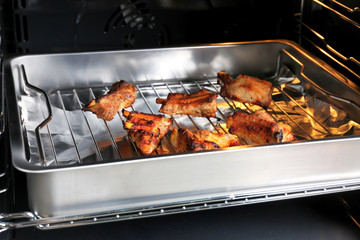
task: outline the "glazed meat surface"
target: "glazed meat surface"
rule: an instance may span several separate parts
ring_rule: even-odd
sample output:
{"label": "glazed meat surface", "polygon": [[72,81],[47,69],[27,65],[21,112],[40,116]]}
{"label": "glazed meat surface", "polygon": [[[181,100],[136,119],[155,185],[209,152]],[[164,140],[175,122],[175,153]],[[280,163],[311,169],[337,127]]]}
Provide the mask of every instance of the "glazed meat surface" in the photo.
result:
{"label": "glazed meat surface", "polygon": [[159,112],[170,115],[181,114],[187,114],[196,117],[216,117],[216,102],[217,94],[210,92],[206,90],[202,89],[202,90],[195,92],[191,94],[179,93],[168,93],[167,99],[159,98],[156,99],[156,103],[162,104],[161,108],[160,108]]}
{"label": "glazed meat surface", "polygon": [[272,98],[272,84],[269,82],[252,76],[244,75],[240,75],[235,79],[232,78],[230,74],[225,73],[225,71],[218,72],[218,81],[221,85],[220,95],[231,99],[237,101],[259,105],[263,107],[267,107],[270,105]]}
{"label": "glazed meat surface", "polygon": [[165,116],[161,115],[148,114],[144,113],[136,112],[130,112],[122,109],[123,115],[126,119],[126,122],[123,122],[125,131],[126,129],[130,138],[136,145],[141,151],[145,155],[150,155],[159,145],[161,140],[168,131],[172,122],[170,118],[166,118]]}
{"label": "glazed meat surface", "polygon": [[285,126],[281,126],[277,123],[274,120],[267,112],[263,111],[258,111],[251,114],[244,113],[239,111],[234,113],[233,115],[229,117],[227,123],[227,127],[230,133],[234,134],[243,139],[249,144],[261,144],[272,143],[287,142],[292,141],[295,139],[293,135],[289,129]]}
{"label": "glazed meat surface", "polygon": [[240,145],[240,144],[236,136],[230,134],[222,133],[214,133],[207,130],[200,130],[193,132],[185,128],[178,129],[173,129],[171,136],[171,141],[177,152],[199,151],[206,150],[236,146]]}
{"label": "glazed meat surface", "polygon": [[137,93],[136,89],[134,85],[130,84],[123,80],[115,83],[111,86],[110,91],[105,95],[97,98],[90,101],[87,106],[82,109],[85,111],[90,111],[97,115],[97,117],[108,121],[112,121],[116,113],[122,109],[130,107],[134,102],[136,98]]}

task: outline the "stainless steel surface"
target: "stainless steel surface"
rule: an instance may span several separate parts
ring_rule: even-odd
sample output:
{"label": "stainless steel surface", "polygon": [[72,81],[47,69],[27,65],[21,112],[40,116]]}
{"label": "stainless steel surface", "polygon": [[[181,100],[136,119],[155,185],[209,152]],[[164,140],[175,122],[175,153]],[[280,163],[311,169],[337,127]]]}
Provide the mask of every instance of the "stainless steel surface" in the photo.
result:
{"label": "stainless steel surface", "polygon": [[156,205],[144,208],[124,209],[93,213],[81,215],[53,217],[44,218],[37,216],[30,212],[19,213],[15,214],[0,214],[0,232],[10,229],[30,227],[36,227],[42,230],[55,229],[70,227],[83,226],[100,223],[105,223],[122,221],[148,217],[153,217],[206,210],[245,205],[257,203],[290,199],[320,195],[346,191],[354,191],[360,189],[360,185],[347,183],[349,186],[332,186],[328,185],[328,188],[319,188],[313,187],[312,191],[303,191],[296,189],[283,193],[278,192],[271,194],[266,194],[262,193],[251,195],[232,195],[228,196],[204,199],[197,199],[190,202],[176,202],[165,205]]}
{"label": "stainless steel surface", "polygon": [[28,82],[25,69],[23,65],[22,64],[21,69],[22,74],[26,87],[31,89],[44,95],[46,100],[46,104],[48,113],[48,117],[41,122],[36,128],[35,130],[36,138],[37,141],[36,141],[38,148],[39,153],[39,157],[43,160],[44,163],[45,159],[45,155],[44,150],[41,139],[40,133],[40,129],[41,129],[44,127],[51,121],[52,117],[52,112],[50,103],[46,92],[28,83]]}
{"label": "stainless steel surface", "polygon": [[[360,141],[357,130],[344,132],[347,136],[333,134],[328,126],[317,124],[325,137],[316,137],[311,133],[292,143],[257,146],[244,146],[215,151],[175,154],[168,145],[169,153],[145,157],[138,154],[129,141],[124,140],[125,133],[122,129],[121,116],[112,122],[103,122],[89,113],[84,114],[79,110],[86,99],[102,92],[114,82],[122,79],[135,83],[140,96],[132,107],[149,112],[156,112],[158,108],[153,100],[159,95],[164,96],[170,91],[188,91],[204,87],[216,91],[216,72],[224,69],[234,75],[241,73],[253,75],[266,79],[275,79],[282,69],[288,69],[297,77],[308,94],[345,111],[351,120],[360,122],[360,107],[359,89],[327,65],[291,42],[285,41],[261,41],[263,42],[223,44],[191,47],[126,51],[26,56],[16,58],[8,62],[5,76],[14,80],[7,87],[7,98],[20,106],[17,110],[9,112],[13,161],[14,166],[27,173],[30,209],[37,215],[43,217],[70,216],[123,209],[139,209],[154,206],[172,206],[176,203],[188,204],[201,199],[231,198],[231,196],[265,196],[273,194],[285,194],[298,190],[301,196],[315,189],[325,189],[330,186],[341,192],[360,183],[360,164],[356,158],[360,153],[359,145]],[[26,88],[19,68],[24,64],[29,83],[46,91],[52,104],[53,120],[41,131],[45,152],[45,163],[36,155],[38,146],[27,146],[31,141],[31,133],[46,117],[46,98]],[[175,117],[175,124],[221,130],[219,124],[223,123],[233,103],[228,104],[225,99],[219,99],[226,109],[220,109],[217,114],[221,120]],[[280,113],[295,130],[298,123],[284,112]],[[278,111],[269,110],[275,118],[280,108],[274,100],[273,105]],[[65,137],[64,146],[58,146],[59,140],[54,138]],[[67,126],[56,131],[52,127],[56,121],[61,122],[54,126]],[[57,155],[58,148],[65,149],[65,155]],[[249,105],[235,105],[252,111]],[[278,93],[286,95],[279,84]]]}

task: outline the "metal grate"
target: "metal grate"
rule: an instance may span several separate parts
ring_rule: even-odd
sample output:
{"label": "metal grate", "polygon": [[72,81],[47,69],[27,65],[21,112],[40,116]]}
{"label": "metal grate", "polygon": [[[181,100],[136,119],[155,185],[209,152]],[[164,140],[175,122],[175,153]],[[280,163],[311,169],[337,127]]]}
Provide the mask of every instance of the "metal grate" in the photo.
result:
{"label": "metal grate", "polygon": [[[356,47],[357,45],[360,28],[359,7],[354,5],[357,1],[347,2],[348,6],[335,0],[323,1],[316,0],[306,1],[303,0],[301,13],[295,14],[294,18],[299,24],[299,43],[321,57],[331,65],[358,85],[360,81],[360,61],[358,52]],[[320,15],[320,20],[315,17]]]}
{"label": "metal grate", "polygon": [[[123,117],[120,111],[112,122],[99,119],[92,113],[81,111],[82,107],[90,100],[109,91],[108,86],[89,88],[58,90],[45,97],[48,107],[47,112],[40,107],[45,119],[36,129],[37,148],[30,148],[31,161],[40,160],[43,166],[62,166],[72,164],[77,164],[99,162],[114,160],[119,161],[142,157],[142,154],[128,137],[122,125]],[[178,128],[183,127],[191,130],[206,129],[212,131],[223,132],[227,133],[226,125],[227,117],[235,111],[240,109],[249,113],[262,109],[258,106],[237,102],[221,97],[219,93],[221,87],[217,82],[216,77],[205,77],[201,79],[188,79],[169,81],[148,81],[135,84],[139,95],[130,110],[158,114],[159,105],[154,102],[157,97],[166,97],[170,92],[189,93],[202,89],[218,93],[216,118],[198,118],[190,116],[167,116],[172,118],[173,122],[172,128]],[[288,81],[274,87],[272,104],[269,108],[265,109],[276,122],[289,125],[297,140],[305,140],[320,139],[338,135],[328,128],[322,119],[316,119],[307,102],[315,98],[304,99],[303,93],[291,92],[291,86],[298,85],[300,81],[287,67],[281,74],[291,75],[286,77]],[[171,154],[176,153],[175,149],[170,143],[170,130],[158,148],[152,155]],[[275,82],[283,77],[280,73],[271,80]],[[26,73],[23,67],[23,74],[26,81]],[[243,144],[247,144],[244,139],[240,139]],[[41,103],[40,94],[37,94],[38,99]],[[40,89],[34,91],[43,93]],[[46,121],[52,117],[53,121]],[[47,126],[44,122],[48,122]]]}

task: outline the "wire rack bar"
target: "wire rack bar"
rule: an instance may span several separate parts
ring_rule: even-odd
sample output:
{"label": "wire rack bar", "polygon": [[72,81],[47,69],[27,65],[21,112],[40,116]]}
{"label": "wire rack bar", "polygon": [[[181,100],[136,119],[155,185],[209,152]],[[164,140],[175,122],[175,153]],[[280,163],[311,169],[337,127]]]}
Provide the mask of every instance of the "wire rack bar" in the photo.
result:
{"label": "wire rack bar", "polygon": [[356,22],[339,12],[322,2],[318,0],[313,0],[313,2],[314,2],[330,11],[337,15],[341,18],[358,28],[360,29],[360,24]]}
{"label": "wire rack bar", "polygon": [[[50,143],[52,147],[51,149],[52,149],[53,154],[55,162],[55,165],[58,166],[59,166],[57,156],[55,149],[55,147],[51,132],[49,126],[50,125],[46,125],[46,129],[49,137]],[[41,107],[41,111],[44,118],[46,118],[45,114],[42,108]],[[40,95],[38,95],[39,101],[41,101],[40,99]],[[45,162],[44,163],[45,165]]]}
{"label": "wire rack bar", "polygon": [[329,0],[332,2],[338,5],[347,11],[351,13],[356,13],[356,12],[360,13],[360,9],[359,7],[355,7],[353,8],[349,7],[344,4],[342,4],[342,3],[335,0]]}
{"label": "wire rack bar", "polygon": [[277,87],[278,90],[287,97],[306,114],[310,117],[318,124],[331,136],[333,136],[333,134],[321,123],[316,119],[308,112],[297,102],[287,93],[284,91],[279,87]]}
{"label": "wire rack bar", "polygon": [[[100,161],[103,161],[103,158],[100,151],[97,141],[95,139],[94,134],[91,127],[88,119],[83,111],[81,111],[84,118],[88,127],[89,131],[95,147],[98,158],[99,156]],[[80,100],[76,90],[74,89],[73,88],[73,92],[76,99],[79,105],[79,108],[82,109],[81,101]]]}
{"label": "wire rack bar", "polygon": [[74,147],[76,151],[79,163],[82,163],[82,159],[80,155],[79,149],[78,149],[76,141],[74,132],[71,126],[71,124],[67,115],[67,114],[62,97],[60,93],[60,91],[57,91],[58,98],[59,100],[64,113],[65,118],[73,141]]}
{"label": "wire rack bar", "polygon": [[[110,136],[112,142],[113,148],[117,151],[115,151],[117,156],[121,159],[121,154],[118,147],[117,146],[115,139],[114,139],[112,131],[111,131],[107,122],[108,121],[103,120],[104,123]],[[106,89],[105,87],[106,91],[110,91],[109,90],[106,86]],[[94,92],[92,91],[91,91],[92,93]]]}

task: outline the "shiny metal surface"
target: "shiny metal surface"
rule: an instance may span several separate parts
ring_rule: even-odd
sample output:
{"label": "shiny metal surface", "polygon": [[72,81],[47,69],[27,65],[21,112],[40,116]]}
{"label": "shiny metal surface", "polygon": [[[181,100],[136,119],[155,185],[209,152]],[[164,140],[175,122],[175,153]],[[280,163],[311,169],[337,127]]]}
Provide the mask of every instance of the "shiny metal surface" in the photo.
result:
{"label": "shiny metal surface", "polygon": [[352,185],[348,187],[344,186],[330,186],[329,184],[327,189],[321,189],[314,188],[310,191],[300,191],[295,189],[282,194],[278,192],[270,195],[260,193],[256,195],[238,195],[240,196],[233,195],[221,197],[202,199],[197,199],[190,202],[175,202],[164,205],[154,205],[150,207],[142,208],[137,208],[123,209],[79,215],[52,217],[44,218],[37,216],[30,212],[26,212],[14,214],[0,214],[0,232],[10,229],[16,229],[30,227],[36,227],[41,230],[56,229],[69,227],[84,226],[100,223],[106,223],[137,219],[141,218],[156,217],[176,214],[181,213],[188,213],[198,211],[247,205],[257,203],[283,200],[321,195],[325,193],[330,194],[338,192],[360,190],[360,185]]}
{"label": "shiny metal surface", "polygon": [[46,231],[42,231],[34,228],[21,229],[16,231],[16,239],[29,239],[29,235],[34,239],[82,239],[85,235],[88,240],[102,239],[107,240],[114,239],[114,236],[123,236],[130,240],[151,238],[160,240],[175,239],[198,239],[202,240],[217,239],[229,240],[236,239],[255,239],[259,240],[278,239],[307,240],[330,239],[338,239],[357,240],[360,236],[358,207],[359,191],[354,191],[350,193],[332,194],[314,197],[303,198],[252,205],[218,209],[183,214],[179,214],[111,223],[93,225],[85,227],[69,228]]}
{"label": "shiny metal surface", "polygon": [[[191,47],[126,51],[27,56],[15,58],[7,63],[6,76],[14,80],[7,87],[7,96],[11,101],[19,103],[20,108],[9,112],[13,163],[16,168],[27,173],[29,198],[29,204],[33,212],[42,217],[66,216],[109,211],[116,209],[136,209],[160,205],[167,206],[180,202],[189,203],[198,199],[213,199],[219,197],[268,195],[269,194],[285,194],[296,189],[301,192],[300,196],[311,190],[333,186],[339,191],[346,191],[349,186],[360,184],[360,164],[356,157],[360,154],[359,144],[360,138],[356,134],[351,136],[329,137],[325,139],[305,139],[291,143],[257,146],[244,146],[223,150],[193,153],[156,155],[148,157],[138,156],[129,158],[126,152],[117,149],[116,136],[108,136],[107,141],[111,147],[105,155],[96,150],[100,141],[95,141],[94,145],[84,145],[93,151],[95,161],[87,162],[81,157],[82,151],[78,146],[70,155],[77,160],[70,165],[61,165],[58,158],[46,167],[34,164],[28,140],[24,111],[28,109],[23,103],[34,101],[35,122],[41,123],[47,112],[41,109],[46,102],[43,95],[36,95],[25,88],[19,69],[21,65],[25,66],[29,83],[47,92],[51,102],[58,101],[59,106],[71,107],[83,89],[101,89],[120,79],[124,79],[140,86],[191,81],[200,82],[214,77],[218,71],[225,69],[233,75],[242,73],[270,79],[285,65],[301,80],[306,91],[319,99],[330,103],[346,112],[352,120],[359,122],[360,91],[345,78],[326,65],[290,41],[264,41],[263,42],[223,44]],[[151,100],[144,96],[145,101],[133,107],[144,107],[149,111],[154,108]],[[65,111],[65,117],[62,121],[66,124],[72,117]],[[49,124],[48,136],[55,137]],[[102,126],[108,128],[117,127],[109,123]],[[139,86],[138,91],[147,96],[148,92],[143,92]],[[64,96],[70,96],[70,101],[64,101]],[[77,130],[70,126],[71,132]],[[80,127],[87,124],[84,120]],[[57,121],[56,112],[53,120]],[[126,149],[132,149],[129,144]]]}

